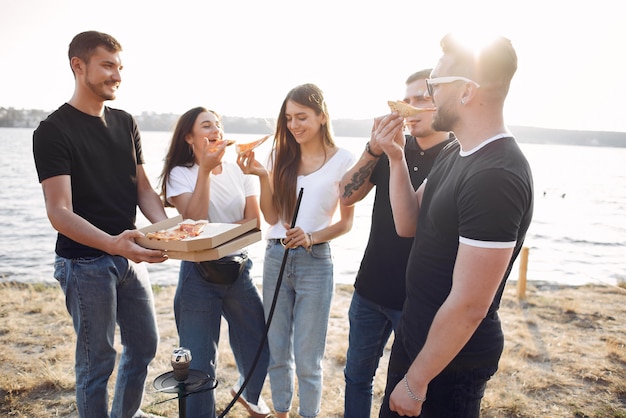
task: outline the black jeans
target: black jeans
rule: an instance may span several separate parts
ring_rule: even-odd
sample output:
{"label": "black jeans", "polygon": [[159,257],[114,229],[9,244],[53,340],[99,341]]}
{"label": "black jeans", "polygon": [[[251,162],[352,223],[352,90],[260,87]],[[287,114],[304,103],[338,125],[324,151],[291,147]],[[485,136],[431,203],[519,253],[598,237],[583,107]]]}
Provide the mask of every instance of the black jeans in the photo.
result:
{"label": "black jeans", "polygon": [[[422,407],[421,418],[471,418],[480,416],[480,406],[487,382],[497,370],[497,364],[492,366],[460,369],[449,367],[445,369],[429,383],[425,401]],[[385,393],[379,416],[383,418],[401,417],[389,409],[389,398],[395,387],[403,378],[413,361],[406,352],[400,332],[398,332],[394,341],[389,362]]]}

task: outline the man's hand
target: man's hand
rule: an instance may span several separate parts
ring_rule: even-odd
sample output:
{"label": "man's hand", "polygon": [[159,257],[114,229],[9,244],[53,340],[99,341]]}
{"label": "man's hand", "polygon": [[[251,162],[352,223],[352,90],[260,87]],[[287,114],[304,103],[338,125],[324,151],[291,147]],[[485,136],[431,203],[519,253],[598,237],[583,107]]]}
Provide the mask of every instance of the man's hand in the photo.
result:
{"label": "man's hand", "polygon": [[369,145],[371,152],[377,155],[382,155],[384,152],[380,145],[378,144],[376,136],[376,132],[380,123],[384,118],[386,116],[377,116],[374,120],[371,131]]}
{"label": "man's hand", "polygon": [[401,416],[419,416],[421,413],[423,401],[419,401],[412,398],[406,386],[406,380],[403,379],[397,384],[392,393],[389,400],[389,404],[390,410],[394,411]]}
{"label": "man's hand", "polygon": [[168,259],[167,253],[162,250],[153,250],[142,247],[135,242],[135,238],[139,238],[144,236],[144,234],[137,230],[127,230],[116,236],[113,236],[112,250],[108,251],[112,255],[118,255],[129,259],[137,263],[141,262],[156,263],[160,263]]}
{"label": "man's hand", "polygon": [[390,161],[397,161],[404,158],[404,149],[405,139],[403,133],[403,121],[405,120],[394,112],[384,117],[374,125],[376,125],[376,130],[373,135],[378,146],[387,154]]}

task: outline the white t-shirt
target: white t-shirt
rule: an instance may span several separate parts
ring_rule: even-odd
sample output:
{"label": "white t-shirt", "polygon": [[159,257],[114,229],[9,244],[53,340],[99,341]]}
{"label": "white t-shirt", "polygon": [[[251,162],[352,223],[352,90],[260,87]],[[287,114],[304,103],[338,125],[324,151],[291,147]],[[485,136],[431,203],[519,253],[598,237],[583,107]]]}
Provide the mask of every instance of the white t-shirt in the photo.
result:
{"label": "white t-shirt", "polygon": [[[259,196],[259,184],[257,176],[245,175],[237,164],[222,162],[222,174],[210,174],[210,188],[208,221],[215,223],[232,223],[243,220],[247,196]],[[199,167],[196,163],[191,167],[176,166],[171,170],[166,189],[167,193],[166,197],[170,203],[170,198],[186,193],[193,193],[196,185]]]}
{"label": "white t-shirt", "polygon": [[[320,169],[306,176],[298,176],[296,188],[296,199],[301,187],[304,190],[296,221],[296,225],[306,232],[314,232],[325,228],[330,225],[338,205],[340,193],[339,184],[343,176],[355,161],[354,156],[347,150],[340,148],[331,159],[326,162]],[[275,224],[270,226],[266,235],[267,239],[284,238],[286,231],[282,223],[292,224],[290,220],[280,220]]]}

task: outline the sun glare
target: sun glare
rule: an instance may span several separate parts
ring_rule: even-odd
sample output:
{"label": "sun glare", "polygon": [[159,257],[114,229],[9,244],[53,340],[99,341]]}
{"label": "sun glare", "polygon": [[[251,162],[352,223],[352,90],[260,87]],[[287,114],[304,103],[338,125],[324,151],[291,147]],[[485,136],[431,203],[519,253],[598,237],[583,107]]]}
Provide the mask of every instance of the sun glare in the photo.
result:
{"label": "sun glare", "polygon": [[492,32],[482,32],[475,30],[470,31],[460,32],[454,32],[454,35],[458,40],[467,50],[472,51],[476,55],[486,47],[495,41],[499,36],[499,35]]}

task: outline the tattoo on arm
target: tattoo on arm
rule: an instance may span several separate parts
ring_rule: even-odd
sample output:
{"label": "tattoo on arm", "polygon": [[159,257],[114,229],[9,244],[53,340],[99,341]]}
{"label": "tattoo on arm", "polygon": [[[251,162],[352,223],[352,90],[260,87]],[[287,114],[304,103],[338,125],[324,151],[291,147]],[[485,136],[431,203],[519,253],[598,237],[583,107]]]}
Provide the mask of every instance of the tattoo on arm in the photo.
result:
{"label": "tattoo on arm", "polygon": [[363,186],[365,182],[369,179],[373,171],[377,161],[375,160],[369,161],[362,167],[356,172],[353,175],[350,182],[345,186],[343,196],[345,198],[349,197],[357,190]]}

